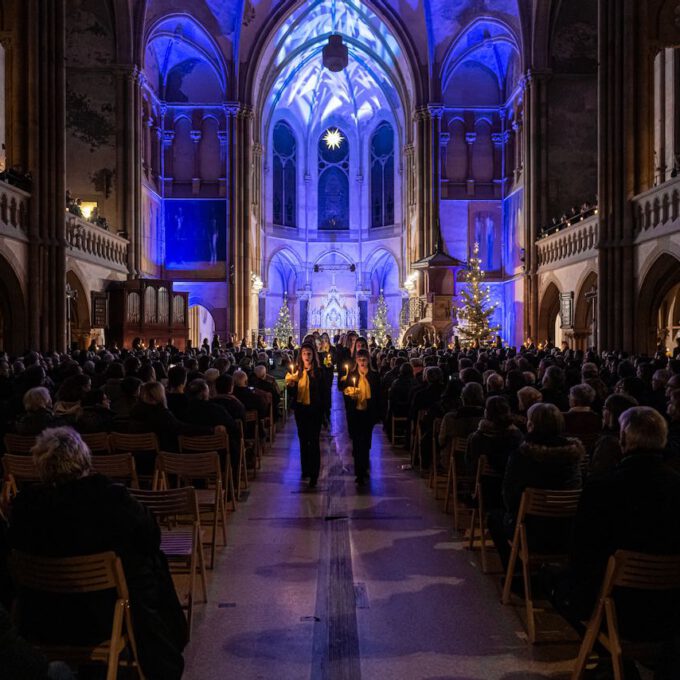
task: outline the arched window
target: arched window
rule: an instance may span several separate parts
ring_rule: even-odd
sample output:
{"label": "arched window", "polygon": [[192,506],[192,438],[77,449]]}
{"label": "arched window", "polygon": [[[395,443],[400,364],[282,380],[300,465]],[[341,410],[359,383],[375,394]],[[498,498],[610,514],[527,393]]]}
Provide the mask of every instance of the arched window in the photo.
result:
{"label": "arched window", "polygon": [[371,190],[371,226],[375,228],[394,224],[394,134],[392,126],[385,122],[379,125],[372,135],[370,144]]}
{"label": "arched window", "polygon": [[275,125],[273,133],[273,222],[277,225],[291,227],[296,227],[296,142],[291,127],[285,122],[281,121]]}
{"label": "arched window", "polygon": [[318,229],[323,230],[349,230],[349,146],[346,136],[339,129],[331,128],[322,134],[319,140],[318,165],[319,178],[318,183]]}

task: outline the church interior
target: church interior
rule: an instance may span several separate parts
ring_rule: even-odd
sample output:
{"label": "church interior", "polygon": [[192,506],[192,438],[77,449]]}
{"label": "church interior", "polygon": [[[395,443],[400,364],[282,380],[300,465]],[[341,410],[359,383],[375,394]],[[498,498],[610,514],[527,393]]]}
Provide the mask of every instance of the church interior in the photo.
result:
{"label": "church interior", "polygon": [[[617,475],[638,429],[671,472],[650,472],[649,506],[680,491],[680,6],[671,0],[2,0],[0,12],[0,430],[4,478],[0,503],[0,677],[51,680],[108,677],[208,680],[231,673],[240,678],[484,680],[676,679],[680,677],[680,631],[668,623],[663,651],[651,665],[620,660],[619,640],[592,641],[558,606],[559,586],[550,591],[548,642],[533,644],[547,631],[534,621],[528,553],[519,533],[502,534],[530,504],[532,486],[565,494],[578,492],[554,471],[531,477],[509,511],[505,461],[497,484],[497,516],[480,501],[487,459],[522,433],[508,460],[531,445],[551,416],[562,423],[540,446],[580,447],[578,512],[593,511],[585,478],[602,483],[605,437],[616,440],[607,474]],[[42,544],[25,540],[32,507],[50,515],[34,490],[52,474],[40,461],[61,445],[87,453],[87,469],[118,478],[105,455],[131,457],[137,482],[125,498],[160,512],[150,497],[186,480],[213,543],[192,553],[188,573],[172,579],[190,581],[186,641],[176,626],[144,646],[149,621],[136,613],[135,579],[118,642],[130,653],[103,654],[109,675],[82,670],[37,643],[11,615],[2,580],[18,559],[31,575]],[[216,455],[219,480],[199,481],[171,465],[189,450]],[[680,544],[663,537],[645,552],[664,554],[662,581],[680,591]],[[503,435],[469,462],[479,421],[505,427]],[[36,656],[16,657],[1,636],[5,625],[33,642]],[[44,558],[80,556],[66,534]],[[164,537],[172,518],[147,526],[130,513],[129,525]],[[182,449],[184,439],[217,436],[209,448]],[[39,473],[12,459],[31,452]],[[117,570],[131,578],[126,556],[119,553]],[[600,621],[613,625],[603,594]],[[538,402],[556,407],[539,422]],[[646,551],[625,539],[617,548]],[[157,456],[147,470],[142,449]],[[139,660],[129,629],[138,629]],[[106,486],[111,509],[121,500]],[[657,515],[634,505],[654,525]],[[477,409],[469,432],[466,409]],[[671,519],[658,523],[679,535]]]}

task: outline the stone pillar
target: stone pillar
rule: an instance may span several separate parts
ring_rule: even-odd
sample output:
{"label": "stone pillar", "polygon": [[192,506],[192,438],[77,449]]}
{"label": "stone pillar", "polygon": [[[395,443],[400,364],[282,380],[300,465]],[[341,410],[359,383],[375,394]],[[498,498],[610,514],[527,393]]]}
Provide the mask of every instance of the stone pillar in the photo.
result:
{"label": "stone pillar", "polygon": [[450,133],[446,132],[440,132],[440,145],[441,157],[440,161],[441,171],[441,180],[448,180],[447,169],[447,153],[448,145],[450,141]]}
{"label": "stone pillar", "polygon": [[218,136],[220,148],[220,160],[221,176],[219,179],[219,196],[224,198],[227,194],[227,179],[228,171],[227,167],[228,159],[228,145],[229,135],[227,130],[218,130]]}
{"label": "stone pillar", "polygon": [[156,121],[153,126],[152,137],[152,148],[151,171],[152,179],[157,180],[161,172],[161,160],[163,132],[161,127]]}
{"label": "stone pillar", "polygon": [[193,162],[192,185],[192,195],[199,196],[201,181],[200,172],[200,143],[202,136],[201,130],[190,130],[190,137],[193,143]]}
{"label": "stone pillar", "polygon": [[440,130],[443,107],[439,104],[431,104],[417,108],[415,113],[416,133],[416,176],[418,216],[418,242],[417,257],[421,258],[433,251],[437,240],[437,232],[439,219],[440,197]]}
{"label": "stone pillar", "polygon": [[467,194],[471,196],[474,195],[474,187],[473,164],[473,146],[476,140],[477,134],[473,132],[469,132],[465,134],[467,161],[467,176],[466,180],[467,190]]}
{"label": "stone pillar", "polygon": [[504,197],[503,185],[505,180],[505,150],[509,137],[508,132],[501,132],[499,133],[492,133],[492,141],[494,149],[494,176],[493,181],[496,188],[495,193],[498,198]]}
{"label": "stone pillar", "polygon": [[538,331],[538,312],[539,308],[538,287],[538,262],[536,242],[541,225],[547,221],[547,85],[550,75],[549,71],[530,70],[525,78],[524,113],[524,124],[517,125],[515,143],[522,141],[523,147],[520,152],[516,148],[516,157],[519,164],[519,173],[515,177],[523,176],[524,184],[525,230],[525,279],[524,330],[526,335],[536,338]]}
{"label": "stone pillar", "polygon": [[630,0],[599,0],[598,81],[598,198],[599,243],[598,302],[598,339],[600,349],[649,350],[647,331],[635,333],[635,283],[633,254],[634,218],[628,199],[653,185],[653,111],[652,100],[653,52],[648,42],[649,29],[648,4]]}
{"label": "stone pillar", "polygon": [[29,82],[27,86],[29,95],[28,164],[34,179],[29,221],[28,314],[28,343],[32,348],[64,350],[66,347],[66,244],[64,203],[65,197],[65,68],[64,56],[65,34],[65,1],[61,0],[45,3],[34,0],[29,3],[26,11],[28,28],[27,45]]}
{"label": "stone pillar", "polygon": [[514,134],[513,145],[514,154],[513,165],[514,179],[515,183],[519,182],[522,170],[521,159],[521,128],[522,130],[521,121],[514,120],[512,124],[512,129]]}

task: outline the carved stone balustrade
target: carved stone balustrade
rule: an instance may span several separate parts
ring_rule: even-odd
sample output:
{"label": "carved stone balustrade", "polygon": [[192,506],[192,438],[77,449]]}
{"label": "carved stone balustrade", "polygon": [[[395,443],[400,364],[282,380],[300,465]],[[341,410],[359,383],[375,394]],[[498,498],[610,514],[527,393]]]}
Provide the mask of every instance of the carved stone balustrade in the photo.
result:
{"label": "carved stone balustrade", "polygon": [[71,251],[69,254],[73,257],[108,267],[124,273],[128,271],[127,263],[129,243],[127,239],[71,214],[66,214],[66,239]]}
{"label": "carved stone balustrade", "polygon": [[636,242],[642,242],[678,230],[680,215],[680,177],[676,177],[635,197],[632,202],[634,206]]}
{"label": "carved stone balustrade", "polygon": [[550,269],[585,260],[596,256],[598,240],[598,218],[596,214],[577,223],[564,228],[537,241],[538,269]]}
{"label": "carved stone balustrade", "polygon": [[21,240],[27,240],[28,230],[28,221],[30,194],[14,186],[0,180],[0,235],[7,236],[11,238],[17,238]]}

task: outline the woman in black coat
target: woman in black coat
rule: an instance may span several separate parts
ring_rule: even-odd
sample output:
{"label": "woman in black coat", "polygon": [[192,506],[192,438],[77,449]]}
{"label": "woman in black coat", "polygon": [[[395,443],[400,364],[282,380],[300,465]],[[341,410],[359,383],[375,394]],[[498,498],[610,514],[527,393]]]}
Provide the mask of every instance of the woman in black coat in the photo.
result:
{"label": "woman in black coat", "polygon": [[[151,513],[130,496],[125,487],[93,472],[89,450],[77,433],[70,428],[47,429],[38,439],[33,455],[42,483],[27,487],[14,499],[10,514],[9,541],[12,548],[29,554],[50,557],[66,557],[113,551],[121,558],[131,599],[131,608],[141,667],[148,680],[180,680],[184,666],[182,651],[187,641],[187,626],[164,555],[160,549],[160,529]],[[69,596],[40,594],[32,595],[27,592],[21,594],[17,610],[19,631],[32,640],[46,639],[55,644],[72,645],[98,643],[110,636],[115,595],[108,593],[94,593]]]}
{"label": "woman in black coat", "polygon": [[303,343],[298,354],[297,363],[286,377],[286,383],[289,390],[289,402],[294,410],[300,448],[302,479],[309,478],[309,488],[316,487],[320,469],[320,436],[323,419],[327,411],[327,402],[329,397],[325,373],[319,364],[319,360],[314,345],[310,343]]}
{"label": "woman in black coat", "polygon": [[381,398],[380,379],[377,373],[371,370],[369,352],[365,349],[360,349],[356,355],[355,367],[346,378],[342,379],[344,393],[347,399],[345,400],[350,438],[352,439],[354,464],[357,484],[363,485],[368,472],[372,434],[374,425],[380,420],[381,406],[380,402]]}

